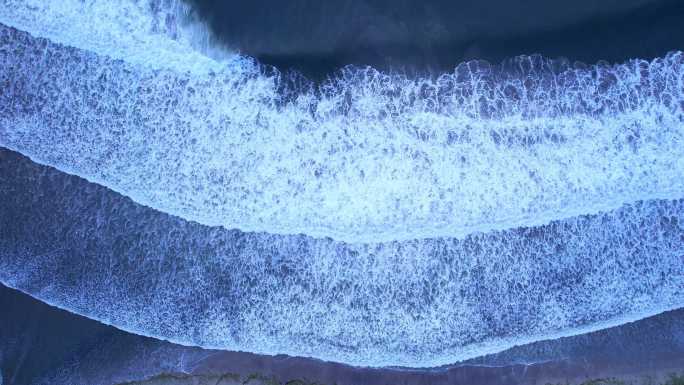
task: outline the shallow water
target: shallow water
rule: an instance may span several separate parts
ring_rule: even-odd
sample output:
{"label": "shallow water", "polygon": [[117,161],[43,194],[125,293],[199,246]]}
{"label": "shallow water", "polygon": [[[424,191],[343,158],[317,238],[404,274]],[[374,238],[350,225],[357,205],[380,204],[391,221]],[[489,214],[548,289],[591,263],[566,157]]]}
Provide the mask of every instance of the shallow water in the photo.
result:
{"label": "shallow water", "polygon": [[543,226],[471,235],[464,239],[443,238],[364,245],[321,240],[305,236],[283,236],[203,226],[141,206],[108,189],[35,163],[15,153],[3,151],[0,165],[2,226],[0,280],[51,304],[139,334],[161,338],[184,344],[270,354],[282,353],[366,366],[438,366],[499,351],[517,344],[589,331],[619,324],[682,306],[683,249],[682,200],[654,200],[634,203],[606,213],[553,222]]}
{"label": "shallow water", "polygon": [[451,367],[432,370],[401,370],[360,368],[315,360],[283,356],[262,356],[246,353],[203,350],[198,348],[184,347],[124,332],[83,317],[45,305],[25,294],[2,286],[0,290],[0,306],[17,310],[0,315],[0,367],[10,384],[18,385],[31,384],[108,385],[155,378],[161,384],[216,384],[222,376],[228,384],[232,378],[240,378],[240,383],[254,375],[281,383],[298,380],[306,383],[349,385],[400,383],[408,385],[419,384],[466,384],[507,385],[545,383],[579,383],[588,378],[613,377],[624,379],[658,378],[665,374],[678,371],[684,364],[684,336],[681,331],[684,318],[682,310],[669,312],[634,323],[579,336],[535,343]]}

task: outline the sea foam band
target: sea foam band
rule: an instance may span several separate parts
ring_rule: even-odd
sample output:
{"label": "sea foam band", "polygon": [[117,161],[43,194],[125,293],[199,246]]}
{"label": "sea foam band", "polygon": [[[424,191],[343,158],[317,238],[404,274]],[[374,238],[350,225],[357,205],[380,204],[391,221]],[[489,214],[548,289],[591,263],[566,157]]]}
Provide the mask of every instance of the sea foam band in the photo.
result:
{"label": "sea foam band", "polygon": [[[291,89],[282,74],[266,75],[258,64],[237,55],[216,53],[198,45],[192,34],[199,30],[173,2],[130,3],[122,0],[114,7],[109,3],[5,1],[0,21],[29,32],[0,28],[0,79],[6,87],[0,98],[0,145],[21,152],[36,161],[101,184],[145,206],[185,219],[172,218],[129,202],[130,208],[117,213],[117,205],[75,210],[70,197],[79,194],[61,186],[78,179],[61,174],[50,179],[61,196],[32,203],[38,208],[46,204],[77,231],[60,240],[57,224],[41,231],[4,222],[5,228],[17,227],[17,245],[4,244],[3,281],[49,302],[129,330],[182,343],[266,353],[288,353],[363,365],[434,366],[502,349],[516,343],[594,329],[681,306],[682,250],[681,203],[684,175],[683,117],[684,59],[680,52],[648,62],[580,67],[536,57],[519,57],[496,67],[471,61],[436,79],[415,79],[350,67],[322,85]],[[71,252],[104,268],[63,282]],[[16,248],[40,239],[68,242],[53,252]],[[123,228],[113,229],[92,217],[124,221]],[[146,216],[165,218],[170,228],[145,220]],[[35,273],[57,286],[35,286]],[[90,234],[99,247],[86,247],[82,234]],[[122,241],[132,234],[148,234],[134,241]],[[147,273],[133,283],[126,280],[135,273]],[[116,261],[139,261],[137,269]],[[112,191],[99,191],[95,196],[111,197]]]}

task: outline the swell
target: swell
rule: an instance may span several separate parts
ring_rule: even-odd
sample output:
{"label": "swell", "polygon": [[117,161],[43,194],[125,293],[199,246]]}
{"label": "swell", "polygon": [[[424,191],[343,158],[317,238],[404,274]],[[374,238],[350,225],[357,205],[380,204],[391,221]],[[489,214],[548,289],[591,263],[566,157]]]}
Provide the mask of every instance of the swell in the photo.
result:
{"label": "swell", "polygon": [[379,242],[437,237],[464,237],[471,233],[545,224],[550,221],[612,209],[636,200],[680,198],[684,191],[684,55],[678,52],[649,62],[634,60],[623,64],[582,67],[536,57],[517,57],[495,67],[481,62],[463,63],[452,72],[433,80],[380,73],[370,68],[348,68],[321,86],[287,86],[295,81],[273,71],[269,76],[248,60],[236,60],[197,72],[166,66],[166,58],[155,65],[127,62],[57,44],[5,27],[1,29],[0,63],[6,91],[0,97],[0,143],[40,162],[104,185],[150,207],[204,224],[279,234],[301,234],[350,242]]}
{"label": "swell", "polygon": [[103,187],[35,163],[15,153],[3,150],[0,156],[0,281],[46,302],[137,334],[165,339],[182,344],[266,354],[305,356],[363,366],[396,366],[423,367],[444,365],[533,341],[581,333],[624,323],[684,305],[681,283],[684,276],[684,203],[680,200],[652,200],[626,205],[614,211],[556,221],[544,226],[471,235],[463,239],[443,238],[361,245],[307,237],[244,232],[200,225],[144,207]]}

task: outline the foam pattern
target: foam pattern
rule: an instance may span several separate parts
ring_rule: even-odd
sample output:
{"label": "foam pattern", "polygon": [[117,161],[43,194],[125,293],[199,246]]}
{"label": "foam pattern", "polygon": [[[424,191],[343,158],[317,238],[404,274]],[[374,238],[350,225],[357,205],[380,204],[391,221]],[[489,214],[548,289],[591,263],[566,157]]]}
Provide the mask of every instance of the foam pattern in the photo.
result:
{"label": "foam pattern", "polygon": [[574,334],[616,325],[684,305],[684,200],[654,200],[637,202],[609,212],[558,221],[542,226],[470,235],[463,239],[445,238],[358,245],[308,237],[250,233],[196,224],[140,205],[104,187],[33,162],[13,152],[1,150],[0,159],[0,281],[56,306],[138,333],[186,344],[270,354],[284,353],[367,366],[402,365],[416,367],[443,365],[540,339]]}
{"label": "foam pattern", "polygon": [[[532,56],[515,58],[496,66],[474,61],[457,66],[453,73],[431,79],[381,73],[370,68],[346,68],[320,86],[267,70],[244,58],[219,62],[195,50],[192,35],[186,41],[155,25],[140,1],[125,14],[125,0],[118,1],[117,22],[97,23],[108,3],[67,1],[39,7],[31,2],[5,0],[0,20],[73,47],[56,44],[7,27],[0,28],[0,79],[5,89],[0,95],[0,144],[41,162],[112,188],[142,204],[201,224],[277,234],[301,234],[350,242],[380,242],[436,237],[464,237],[471,233],[539,225],[555,220],[612,209],[637,200],[681,198],[684,194],[684,55],[678,51],[650,62],[635,60],[623,64],[584,66]],[[156,45],[172,53],[157,51],[140,61],[133,53]],[[190,64],[199,54],[203,59],[192,70],[181,65],[184,51]],[[149,15],[167,14],[161,0]],[[66,21],[53,30],[48,27],[51,17]],[[101,40],[129,35],[118,44]],[[155,44],[138,44],[147,35]],[[61,31],[67,20],[75,26]]]}
{"label": "foam pattern", "polygon": [[103,55],[152,68],[172,68],[177,71],[204,72],[218,68],[225,70],[229,68],[237,69],[248,64],[251,60],[232,53],[213,37],[188,5],[181,0],[0,0],[0,23],[29,32],[34,36],[48,38],[55,42],[83,49]]}

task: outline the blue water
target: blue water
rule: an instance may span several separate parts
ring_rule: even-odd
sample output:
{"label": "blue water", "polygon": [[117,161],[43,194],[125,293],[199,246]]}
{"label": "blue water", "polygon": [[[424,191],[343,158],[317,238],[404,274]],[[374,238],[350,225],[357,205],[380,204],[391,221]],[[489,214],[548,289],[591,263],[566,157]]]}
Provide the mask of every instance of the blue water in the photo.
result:
{"label": "blue water", "polygon": [[684,54],[676,51],[655,59],[586,65],[538,56],[519,56],[496,65],[471,60],[438,77],[411,77],[364,67],[348,67],[324,82],[287,88],[292,79],[220,44],[183,3],[91,2],[70,1],[37,3],[7,0],[0,10],[0,82],[6,85],[0,96],[0,145],[30,158],[5,150],[1,153],[0,281],[49,303],[127,330],[184,344],[269,354],[285,353],[365,366],[436,366],[495,352],[521,343],[596,330],[683,306],[684,268]]}

